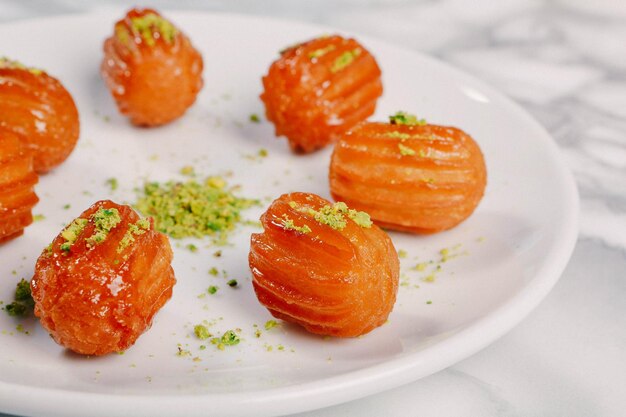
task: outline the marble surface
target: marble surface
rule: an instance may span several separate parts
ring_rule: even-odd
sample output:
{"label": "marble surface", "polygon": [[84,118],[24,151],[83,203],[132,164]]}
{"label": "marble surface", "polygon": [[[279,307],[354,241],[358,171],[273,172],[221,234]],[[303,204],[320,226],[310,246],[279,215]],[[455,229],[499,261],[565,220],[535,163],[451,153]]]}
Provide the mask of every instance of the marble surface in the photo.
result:
{"label": "marble surface", "polygon": [[[372,35],[433,55],[483,79],[516,100],[547,128],[559,145],[577,181],[581,197],[580,238],[569,265],[553,291],[529,317],[499,341],[475,355],[439,373],[397,389],[338,406],[298,415],[309,417],[345,415],[404,417],[408,415],[442,416],[623,416],[626,408],[626,2],[620,0],[475,0],[471,2],[460,0],[322,0],[242,1],[181,0],[175,1],[150,1],[153,7],[223,11],[274,16],[324,24]],[[113,8],[120,10],[130,5],[125,1],[1,0],[0,22]]]}

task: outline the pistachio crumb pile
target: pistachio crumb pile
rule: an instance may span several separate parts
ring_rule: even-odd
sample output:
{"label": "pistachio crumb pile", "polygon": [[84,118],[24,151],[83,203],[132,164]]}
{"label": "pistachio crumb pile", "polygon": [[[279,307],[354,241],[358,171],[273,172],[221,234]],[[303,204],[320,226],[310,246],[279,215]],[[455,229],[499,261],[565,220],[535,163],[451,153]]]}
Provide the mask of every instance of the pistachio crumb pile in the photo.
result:
{"label": "pistachio crumb pile", "polygon": [[174,238],[217,236],[216,243],[221,244],[225,243],[228,232],[234,229],[237,223],[241,222],[241,211],[259,203],[257,200],[242,198],[235,196],[222,177],[212,176],[201,182],[191,179],[185,182],[168,182],[164,183],[152,182],[145,185],[135,207],[145,215],[153,217],[156,229]]}
{"label": "pistachio crumb pile", "polygon": [[30,283],[24,279],[21,279],[17,284],[14,296],[14,301],[5,307],[6,312],[11,316],[26,316],[32,314],[34,307],[34,302],[31,293]]}

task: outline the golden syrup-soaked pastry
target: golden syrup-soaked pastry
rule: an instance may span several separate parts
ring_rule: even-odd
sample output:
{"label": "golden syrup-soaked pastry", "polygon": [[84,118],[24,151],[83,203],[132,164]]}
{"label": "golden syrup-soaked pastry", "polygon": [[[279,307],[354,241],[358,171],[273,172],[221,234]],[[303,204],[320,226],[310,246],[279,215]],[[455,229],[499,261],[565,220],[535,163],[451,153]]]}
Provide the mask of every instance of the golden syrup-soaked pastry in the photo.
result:
{"label": "golden syrup-soaked pastry", "polygon": [[133,124],[141,126],[155,126],[165,124],[181,117],[194,102],[203,85],[202,75],[203,60],[186,35],[156,11],[151,9],[131,9],[124,18],[115,24],[114,34],[104,42],[104,57],[101,67],[101,73],[116,102],[121,113],[129,117]]}
{"label": "golden syrup-soaked pastry", "polygon": [[381,72],[374,57],[356,40],[334,35],[314,39],[282,51],[280,58],[272,64],[267,75],[263,77],[264,93],[260,96],[265,105],[267,119],[274,123],[277,136],[286,136],[292,149],[299,152],[310,152],[323,147],[334,141],[345,131],[374,113],[376,102],[382,93]]}
{"label": "golden syrup-soaked pastry", "polygon": [[70,154],[76,145],[80,131],[78,110],[70,94],[59,81],[42,70],[26,67],[21,63],[0,57],[0,129],[12,131],[20,137],[33,154],[35,171],[39,173],[45,173],[63,162]]}
{"label": "golden syrup-soaked pastry", "polygon": [[173,255],[168,238],[163,234],[155,230],[151,218],[141,218],[131,207],[104,200],[97,202],[69,224],[42,253],[36,264],[34,277],[31,282],[32,295],[35,302],[35,314],[57,343],[77,353],[87,355],[102,355],[113,352],[121,352],[133,345],[139,336],[151,326],[153,317],[171,297],[173,287],[176,281],[171,264]]}
{"label": "golden syrup-soaked pastry", "polygon": [[33,206],[38,202],[38,198],[33,188],[38,181],[38,176],[34,170],[32,154],[18,136],[9,131],[0,129],[0,243],[4,242],[21,235],[25,227],[31,224],[33,220],[32,213]]}
{"label": "golden syrup-soaked pastry", "polygon": [[261,218],[264,232],[252,235],[249,263],[253,276],[253,285],[260,303],[266,307],[274,317],[301,325],[312,333],[342,337],[354,337],[364,334],[385,323],[395,303],[399,277],[399,259],[391,240],[386,233],[372,223],[366,213],[350,209],[343,203],[333,204],[317,195],[297,192],[283,195],[273,202]]}
{"label": "golden syrup-soaked pastry", "polygon": [[480,148],[470,136],[458,128],[432,125],[409,114],[400,112],[390,118],[390,123],[362,123],[341,137],[335,148],[330,163],[330,187],[333,198],[344,202],[359,210],[366,210],[380,227],[416,233],[432,233],[452,228],[472,214],[484,194],[487,176],[485,163]]}

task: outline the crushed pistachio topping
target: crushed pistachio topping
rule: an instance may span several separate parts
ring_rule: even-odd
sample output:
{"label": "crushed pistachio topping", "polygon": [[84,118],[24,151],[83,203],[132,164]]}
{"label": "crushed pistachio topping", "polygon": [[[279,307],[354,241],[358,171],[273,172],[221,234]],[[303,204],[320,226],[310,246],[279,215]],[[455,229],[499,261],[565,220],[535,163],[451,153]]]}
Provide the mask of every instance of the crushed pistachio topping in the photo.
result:
{"label": "crushed pistachio topping", "polygon": [[234,288],[238,286],[238,283],[236,279],[232,279],[228,281],[227,280],[227,285],[232,288]]}
{"label": "crushed pistachio topping", "polygon": [[45,215],[41,214],[37,214],[33,216],[33,221],[36,222],[41,221],[46,219]]}
{"label": "crushed pistachio topping", "polygon": [[220,350],[224,350],[226,346],[233,346],[239,344],[241,340],[235,331],[231,330],[227,330],[220,338],[215,338],[211,339],[211,343],[215,345]]}
{"label": "crushed pistachio topping", "polygon": [[320,48],[315,50],[308,54],[310,59],[315,59],[319,58],[336,49],[336,46],[331,44],[323,48]]}
{"label": "crushed pistachio topping", "polygon": [[327,205],[317,210],[309,209],[308,213],[313,216],[318,223],[327,225],[336,230],[342,230],[347,226],[346,217],[352,220],[361,227],[366,228],[370,228],[373,224],[368,214],[362,211],[358,211],[353,209],[349,209],[347,205],[343,202],[338,202],[331,205]]}
{"label": "crushed pistachio topping", "polygon": [[14,295],[14,301],[5,307],[6,312],[11,316],[17,316],[21,317],[29,315],[33,312],[34,306],[34,302],[31,293],[30,283],[22,278],[18,283]]}
{"label": "crushed pistachio topping", "polygon": [[423,126],[427,124],[426,119],[418,119],[415,115],[401,111],[397,111],[396,114],[389,116],[389,120],[390,124],[395,125]]}
{"label": "crushed pistachio topping", "polygon": [[408,254],[406,250],[401,249],[396,253],[398,253],[398,257],[401,258],[406,258]]}
{"label": "crushed pistachio topping", "polygon": [[254,113],[252,114],[250,114],[249,118],[250,122],[256,123],[260,123],[261,121],[260,116],[258,114]]}
{"label": "crushed pistachio topping", "polygon": [[116,208],[104,209],[106,208],[101,208],[90,217],[94,223],[94,233],[86,239],[86,242],[89,247],[99,244],[105,241],[110,231],[116,227],[121,222],[121,218],[119,212]]}
{"label": "crushed pistachio topping", "polygon": [[65,242],[61,244],[60,249],[63,251],[68,252],[77,239],[84,229],[88,222],[88,220],[83,218],[76,218],[61,233],[61,237],[65,238]]}
{"label": "crushed pistachio topping", "polygon": [[295,231],[299,233],[306,234],[310,233],[312,231],[308,225],[301,226],[297,226],[295,225],[293,220],[288,218],[287,214],[283,215],[283,220],[281,221],[281,225],[282,225],[284,230],[291,230]]}
{"label": "crushed pistachio topping", "polygon": [[403,156],[411,156],[416,154],[416,151],[400,143],[398,146],[400,153]]}
{"label": "crushed pistachio topping", "polygon": [[219,287],[213,285],[208,288],[207,292],[212,295],[216,293],[219,289]]}
{"label": "crushed pistachio topping", "polygon": [[205,340],[213,336],[212,335],[206,326],[201,324],[199,324],[194,326],[194,333],[197,338],[201,340]]}
{"label": "crushed pistachio topping", "polygon": [[115,33],[115,37],[124,45],[128,45],[128,44],[130,40],[130,34],[128,30],[123,24],[124,23],[117,23],[114,29]]}
{"label": "crushed pistachio topping", "polygon": [[[161,16],[154,13],[149,13],[143,16],[131,18],[131,27],[132,33],[136,36],[140,36],[148,46],[154,46],[156,43],[156,39],[161,38],[167,43],[172,43],[178,33],[177,28],[170,22]],[[121,38],[120,41],[125,42]]]}
{"label": "crushed pistachio topping", "polygon": [[290,207],[294,209],[298,207],[298,203],[294,201],[290,201],[288,204]]}
{"label": "crushed pistachio topping", "polygon": [[218,269],[215,267],[211,267],[213,268],[209,269],[209,274],[213,276],[217,276],[219,273]]}
{"label": "crushed pistachio topping", "polygon": [[371,227],[373,223],[371,220],[370,216],[366,212],[353,210],[349,210],[348,213],[348,217],[354,221],[355,223],[361,227],[366,228],[371,228]]}
{"label": "crushed pistachio topping", "polygon": [[135,237],[143,234],[150,229],[150,222],[147,218],[143,218],[132,224],[128,224],[128,229],[123,238],[121,239],[117,249],[117,253],[121,253],[135,241]]}
{"label": "crushed pistachio topping", "polygon": [[341,71],[354,62],[354,61],[362,52],[360,48],[356,48],[353,50],[347,51],[340,55],[334,62],[330,69],[331,72],[334,73]]}
{"label": "crushed pistachio topping", "polygon": [[174,238],[213,236],[218,234],[215,244],[224,244],[229,231],[233,230],[237,224],[241,222],[240,211],[259,203],[258,201],[236,197],[227,186],[226,181],[220,177],[209,177],[203,183],[192,180],[185,182],[149,183],[144,186],[143,194],[134,206],[143,213],[154,218],[156,229]]}
{"label": "crushed pistachio topping", "polygon": [[12,60],[6,57],[0,57],[0,69],[16,69],[25,70],[29,72],[34,75],[39,75],[43,74],[43,70],[35,68],[29,67],[16,60]]}
{"label": "crushed pistachio topping", "polygon": [[198,247],[194,244],[187,244],[186,247],[190,252],[194,253],[198,251]]}
{"label": "crushed pistachio topping", "polygon": [[396,139],[399,139],[403,141],[411,138],[411,135],[407,133],[404,133],[396,131],[392,131],[392,132],[387,133],[383,136]]}

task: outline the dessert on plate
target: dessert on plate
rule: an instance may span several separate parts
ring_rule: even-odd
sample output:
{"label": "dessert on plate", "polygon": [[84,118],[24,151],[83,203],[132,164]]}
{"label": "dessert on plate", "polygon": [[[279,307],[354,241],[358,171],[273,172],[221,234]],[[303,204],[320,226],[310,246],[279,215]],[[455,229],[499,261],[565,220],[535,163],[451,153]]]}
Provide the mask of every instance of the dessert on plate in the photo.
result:
{"label": "dessert on plate", "polygon": [[87,355],[102,355],[113,352],[121,352],[133,345],[139,336],[150,327],[154,316],[170,298],[176,281],[171,264],[173,255],[168,238],[154,229],[152,219],[142,218],[130,207],[106,200],[97,202],[70,223],[41,254],[36,264],[34,276],[31,282],[32,295],[35,302],[35,315],[40,318],[41,323],[57,343],[77,353]]}
{"label": "dessert on plate", "polygon": [[267,119],[275,125],[276,136],[285,135],[293,151],[308,153],[323,147],[334,141],[345,131],[374,113],[377,100],[382,93],[381,71],[374,57],[356,40],[335,35],[316,38],[288,48],[281,52],[281,56],[270,67],[267,75],[263,77],[264,92],[260,96],[265,105]]}
{"label": "dessert on plate", "polygon": [[345,202],[356,209],[367,211],[377,225],[385,228],[416,233],[432,233],[452,228],[471,215],[483,196],[486,184],[487,173],[482,153],[477,143],[467,134],[458,128],[433,125],[406,113],[397,112],[388,123],[366,122],[358,125],[342,136],[335,147],[330,164],[330,189],[334,199]]}
{"label": "dessert on plate", "polygon": [[59,81],[42,70],[28,67],[16,61],[0,57],[0,129],[9,130],[18,136],[33,154],[35,171],[41,174],[52,169],[64,161],[70,154],[78,141],[80,128],[78,111],[71,95]]}
{"label": "dessert on plate", "polygon": [[104,42],[104,56],[101,66],[101,73],[121,113],[128,117],[133,124],[141,126],[154,126],[166,124],[182,116],[194,102],[203,85],[202,73],[203,67],[202,57],[192,44],[189,38],[168,20],[153,9],[131,9],[124,18],[115,24],[113,35]]}
{"label": "dessert on plate", "polygon": [[34,187],[38,180],[38,176],[34,170],[32,154],[18,136],[9,131],[0,129],[0,243],[7,241],[21,235],[25,227],[31,224],[33,220],[32,211],[33,206],[38,202],[38,198],[34,191]]}
{"label": "dessert on plate", "polygon": [[274,317],[298,324],[313,333],[341,337],[354,337],[362,335],[385,323],[395,303],[399,277],[399,259],[392,242],[386,233],[372,223],[367,214],[349,208],[342,202],[333,204],[317,195],[298,192],[283,195],[273,202],[261,218],[264,232],[252,235],[249,262],[253,277],[253,285],[258,299]]}

